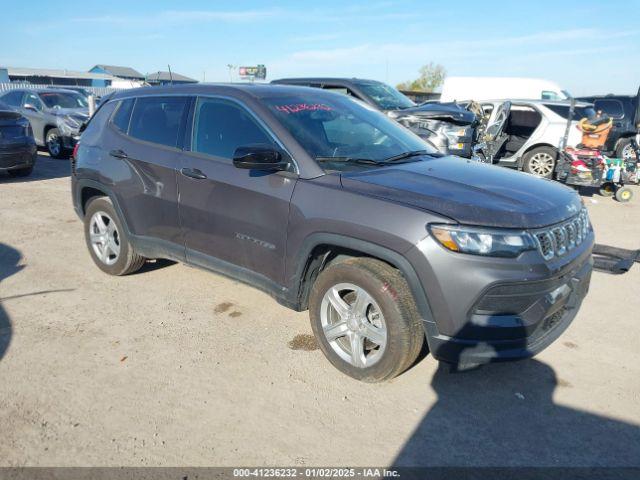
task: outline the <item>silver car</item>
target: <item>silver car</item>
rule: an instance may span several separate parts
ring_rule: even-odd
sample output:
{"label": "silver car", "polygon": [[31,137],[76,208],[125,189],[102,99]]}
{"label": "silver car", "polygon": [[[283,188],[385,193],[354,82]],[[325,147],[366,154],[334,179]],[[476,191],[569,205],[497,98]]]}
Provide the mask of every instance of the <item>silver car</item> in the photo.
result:
{"label": "silver car", "polygon": [[88,105],[85,97],[76,91],[61,89],[18,89],[5,92],[0,95],[0,100],[29,119],[37,145],[41,147],[46,147],[50,155],[55,158],[62,158],[72,150],[80,136],[80,127],[89,119]]}
{"label": "silver car", "polygon": [[481,106],[487,120],[487,126],[484,141],[490,144],[489,149],[492,163],[520,169],[529,173],[548,178],[553,176],[559,152],[563,145],[575,146],[581,142],[583,134],[576,128],[580,118],[591,118],[597,114],[590,103],[576,102],[571,125],[567,128],[570,109],[570,101],[534,100],[502,100],[481,101]]}

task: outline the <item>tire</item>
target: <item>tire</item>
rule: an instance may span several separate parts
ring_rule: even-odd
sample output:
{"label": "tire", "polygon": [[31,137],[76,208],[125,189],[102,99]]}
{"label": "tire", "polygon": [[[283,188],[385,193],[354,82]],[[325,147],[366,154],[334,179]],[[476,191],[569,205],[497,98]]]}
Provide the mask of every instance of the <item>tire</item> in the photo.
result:
{"label": "tire", "polygon": [[525,153],[523,157],[523,164],[522,168],[525,172],[544,178],[553,178],[554,173],[557,162],[558,153],[557,150],[551,147],[536,147]]}
{"label": "tire", "polygon": [[623,203],[629,202],[633,197],[633,191],[630,189],[626,187],[621,187],[616,190],[615,195],[615,199],[620,202]]}
{"label": "tire", "polygon": [[[84,219],[84,228],[86,244],[94,263],[105,273],[118,276],[125,275],[138,271],[143,265],[146,259],[135,253],[121,222],[111,201],[108,197],[98,197],[89,202]],[[102,219],[102,225],[98,219]]]}
{"label": "tire", "polygon": [[53,158],[64,158],[67,154],[63,144],[62,138],[58,129],[56,128],[52,128],[47,131],[45,139],[45,145],[49,154]]}
{"label": "tire", "polygon": [[11,170],[8,170],[9,177],[10,176],[16,178],[29,177],[32,173],[34,168],[35,167],[31,166],[29,167]]}
{"label": "tire", "polygon": [[[404,371],[414,363],[422,347],[425,335],[421,320],[407,282],[398,270],[383,262],[369,258],[351,258],[330,265],[319,274],[311,290],[309,305],[311,326],[322,352],[337,369],[355,379],[367,382],[380,382],[390,380]],[[352,315],[357,308],[356,299],[362,299],[361,305],[366,313],[349,318],[349,314],[340,316],[330,298],[334,292],[339,296],[338,304]],[[360,347],[356,356],[351,354],[353,342]],[[334,336],[328,337],[325,331],[336,332]],[[376,342],[368,338],[375,333]]]}
{"label": "tire", "polygon": [[615,189],[615,185],[612,183],[608,182],[603,184],[602,185],[599,190],[600,195],[606,197],[610,197],[614,196],[616,190]]}
{"label": "tire", "polygon": [[615,151],[616,158],[624,159],[625,161],[637,157],[632,147],[631,142],[632,138],[624,138],[619,141]]}

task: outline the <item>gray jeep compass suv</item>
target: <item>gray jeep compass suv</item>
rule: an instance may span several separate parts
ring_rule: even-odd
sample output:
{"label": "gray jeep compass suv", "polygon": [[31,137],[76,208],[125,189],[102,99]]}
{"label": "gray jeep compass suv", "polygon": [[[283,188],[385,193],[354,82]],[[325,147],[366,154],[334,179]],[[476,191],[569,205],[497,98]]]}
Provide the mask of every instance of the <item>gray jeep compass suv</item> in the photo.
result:
{"label": "gray jeep compass suv", "polygon": [[116,276],[137,271],[147,258],[167,258],[206,268],[248,283],[271,294],[279,303],[298,311],[309,309],[313,331],[324,354],[340,371],[363,381],[382,381],[398,375],[415,361],[425,341],[436,359],[465,365],[531,356],[546,347],[564,331],[575,316],[588,289],[592,266],[591,253],[594,238],[587,214],[577,194],[563,185],[521,173],[436,153],[424,141],[383,114],[345,96],[312,88],[278,85],[190,85],[121,91],[103,103],[81,137],[72,166],[72,192],[75,209],[84,222],[87,247],[99,269]]}

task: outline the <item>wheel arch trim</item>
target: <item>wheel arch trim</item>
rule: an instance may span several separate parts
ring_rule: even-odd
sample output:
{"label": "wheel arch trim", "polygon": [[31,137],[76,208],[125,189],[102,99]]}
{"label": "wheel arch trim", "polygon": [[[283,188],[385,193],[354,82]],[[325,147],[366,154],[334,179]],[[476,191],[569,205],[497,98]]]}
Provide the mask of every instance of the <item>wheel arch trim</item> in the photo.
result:
{"label": "wheel arch trim", "polygon": [[103,192],[111,201],[127,234],[131,235],[131,232],[117,198],[111,189],[103,184],[93,180],[85,179],[80,179],[76,181],[75,189],[73,193],[74,197],[73,199],[76,212],[81,219],[83,219],[86,212],[85,207],[82,203],[82,191],[86,188],[91,188]]}
{"label": "wheel arch trim", "polygon": [[295,303],[302,304],[303,284],[306,271],[311,259],[311,254],[315,248],[324,245],[353,250],[389,263],[400,271],[406,280],[412,293],[423,322],[435,323],[431,308],[430,308],[427,296],[415,270],[409,261],[401,254],[389,248],[371,242],[340,234],[328,233],[315,233],[310,235],[303,241],[295,258],[296,266],[291,279],[292,288],[289,290],[296,295]]}

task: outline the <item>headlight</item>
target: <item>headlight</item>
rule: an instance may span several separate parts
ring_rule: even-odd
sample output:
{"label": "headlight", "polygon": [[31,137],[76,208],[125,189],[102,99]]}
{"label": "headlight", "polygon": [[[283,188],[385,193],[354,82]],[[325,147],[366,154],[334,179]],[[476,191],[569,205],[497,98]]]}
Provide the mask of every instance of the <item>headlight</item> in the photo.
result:
{"label": "headlight", "polygon": [[73,129],[77,129],[80,127],[80,123],[77,120],[70,116],[66,116],[62,118],[62,119],[67,125],[68,126]]}
{"label": "headlight", "polygon": [[440,225],[432,224],[429,229],[434,238],[444,247],[451,251],[470,254],[499,257],[516,257],[522,252],[536,249],[535,241],[528,232],[517,230],[499,230],[459,226]]}
{"label": "headlight", "polygon": [[450,142],[454,143],[458,143],[460,138],[460,137],[464,137],[466,133],[466,128],[458,128],[460,129],[452,130],[445,130],[444,133],[446,135]]}
{"label": "headlight", "polygon": [[58,117],[58,126],[61,131],[64,135],[69,135],[75,133],[77,133],[80,127],[80,122],[70,116],[66,115]]}

